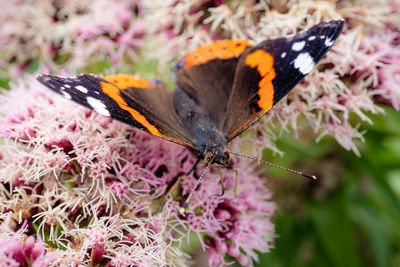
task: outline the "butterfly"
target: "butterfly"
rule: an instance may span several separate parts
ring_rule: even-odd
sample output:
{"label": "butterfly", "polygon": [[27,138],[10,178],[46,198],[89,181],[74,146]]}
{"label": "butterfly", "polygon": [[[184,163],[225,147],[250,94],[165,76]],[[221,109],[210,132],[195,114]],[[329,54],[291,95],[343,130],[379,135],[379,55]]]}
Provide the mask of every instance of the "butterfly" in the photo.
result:
{"label": "butterfly", "polygon": [[200,159],[205,159],[206,162],[227,167],[230,154],[227,148],[228,143],[256,122],[281,99],[291,91],[314,67],[317,63],[329,50],[342,31],[343,20],[334,20],[327,22],[322,22],[306,31],[289,38],[266,40],[256,45],[246,40],[220,40],[200,47],[177,62],[173,69],[174,78],[177,88],[172,92],[163,81],[141,79],[130,75],[120,74],[102,77],[84,73],[75,77],[61,77],[49,75],[40,75],[37,79],[48,88],[101,114],[118,120],[162,138],[187,147]]}

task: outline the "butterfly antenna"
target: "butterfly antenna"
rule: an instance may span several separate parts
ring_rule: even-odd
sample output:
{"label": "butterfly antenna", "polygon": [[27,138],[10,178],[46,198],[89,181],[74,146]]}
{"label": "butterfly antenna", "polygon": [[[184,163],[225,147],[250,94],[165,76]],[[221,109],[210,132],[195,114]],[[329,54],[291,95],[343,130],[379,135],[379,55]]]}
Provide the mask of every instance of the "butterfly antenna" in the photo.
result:
{"label": "butterfly antenna", "polygon": [[280,166],[263,160],[258,158],[246,155],[239,154],[234,152],[230,152],[231,154],[245,158],[257,161],[261,163],[262,163],[278,168],[294,173],[305,177],[309,179],[315,180],[318,178],[314,175],[312,175],[298,171]]}
{"label": "butterfly antenna", "polygon": [[204,176],[212,161],[214,160],[215,156],[215,154],[207,164],[200,176],[195,185],[192,189],[189,195],[186,199],[183,205],[180,210],[180,213],[183,214],[188,206],[190,200],[197,188],[200,184]]}

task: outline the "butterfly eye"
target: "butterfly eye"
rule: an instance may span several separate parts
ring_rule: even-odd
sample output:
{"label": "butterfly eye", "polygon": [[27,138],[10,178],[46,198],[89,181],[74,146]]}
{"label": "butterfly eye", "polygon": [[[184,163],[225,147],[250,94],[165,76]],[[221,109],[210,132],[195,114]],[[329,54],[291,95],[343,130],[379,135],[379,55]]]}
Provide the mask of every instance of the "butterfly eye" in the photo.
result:
{"label": "butterfly eye", "polygon": [[214,158],[214,154],[211,152],[207,152],[205,156],[205,161],[208,165],[209,162],[210,164],[211,162]]}
{"label": "butterfly eye", "polygon": [[226,160],[227,162],[230,158],[231,153],[230,152],[227,148],[225,151],[225,154]]}

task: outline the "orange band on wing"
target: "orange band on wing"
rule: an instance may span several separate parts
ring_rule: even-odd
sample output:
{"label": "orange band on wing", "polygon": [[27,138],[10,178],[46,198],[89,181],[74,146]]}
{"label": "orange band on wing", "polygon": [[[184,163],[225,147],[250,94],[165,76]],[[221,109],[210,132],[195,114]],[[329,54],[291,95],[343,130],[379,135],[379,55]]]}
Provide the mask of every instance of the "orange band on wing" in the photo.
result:
{"label": "orange band on wing", "polygon": [[120,108],[129,112],[135,120],[144,126],[148,131],[154,135],[158,136],[162,136],[162,135],[156,127],[149,122],[147,120],[144,116],[134,109],[128,106],[128,105],[125,101],[120,95],[119,89],[117,87],[110,83],[104,82],[100,82],[101,87],[103,92],[113,99],[119,106]]}
{"label": "orange band on wing", "polygon": [[225,40],[217,41],[213,43],[205,45],[199,48],[193,52],[188,54],[181,60],[185,62],[184,68],[188,68],[197,65],[201,64],[214,59],[228,59],[240,56],[244,51],[248,47],[253,45],[250,41],[240,40]]}
{"label": "orange band on wing", "polygon": [[265,112],[271,108],[273,104],[274,89],[272,81],[276,76],[275,71],[273,67],[274,60],[272,55],[268,53],[263,50],[259,49],[251,53],[247,56],[244,63],[252,68],[256,67],[259,73],[262,78],[259,83],[259,89],[258,91],[259,99],[257,103],[260,108]]}
{"label": "orange band on wing", "polygon": [[139,88],[146,89],[154,89],[155,85],[151,84],[148,80],[137,78],[134,77],[129,75],[119,74],[121,75],[116,75],[103,77],[103,79],[118,86],[119,88],[123,90],[129,87]]}
{"label": "orange band on wing", "polygon": [[[100,84],[102,91],[115,101],[121,109],[128,111],[137,122],[141,124],[152,134],[173,142],[190,147],[194,147],[191,143],[185,140],[172,137],[163,134],[163,131],[160,129],[158,129],[153,125],[141,114],[136,110],[128,106],[128,105],[125,101],[121,96],[118,88],[114,85],[110,83],[104,82],[100,82]],[[108,76],[107,78],[114,77],[112,76]],[[119,76],[121,75],[116,75]]]}

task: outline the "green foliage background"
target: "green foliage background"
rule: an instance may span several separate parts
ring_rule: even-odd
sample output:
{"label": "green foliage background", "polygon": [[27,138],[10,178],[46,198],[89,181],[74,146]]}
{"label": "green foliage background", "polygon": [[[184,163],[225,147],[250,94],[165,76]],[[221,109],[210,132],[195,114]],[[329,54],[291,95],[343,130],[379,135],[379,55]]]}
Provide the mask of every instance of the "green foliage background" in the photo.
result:
{"label": "green foliage background", "polygon": [[[319,176],[319,180],[312,182],[301,180],[297,177],[288,177],[277,170],[267,169],[271,177],[267,183],[274,193],[278,208],[275,219],[277,235],[275,246],[271,253],[260,255],[260,262],[255,266],[336,266],[340,267],[355,266],[400,266],[400,125],[400,113],[390,108],[385,108],[386,115],[369,115],[373,120],[373,125],[363,124],[362,128],[367,129],[365,136],[365,143],[358,144],[362,156],[360,158],[340,147],[333,139],[325,138],[318,144],[311,142],[301,142],[286,134],[279,140],[278,145],[286,153],[280,164],[308,171]],[[266,153],[265,158],[276,161],[270,153]]]}

